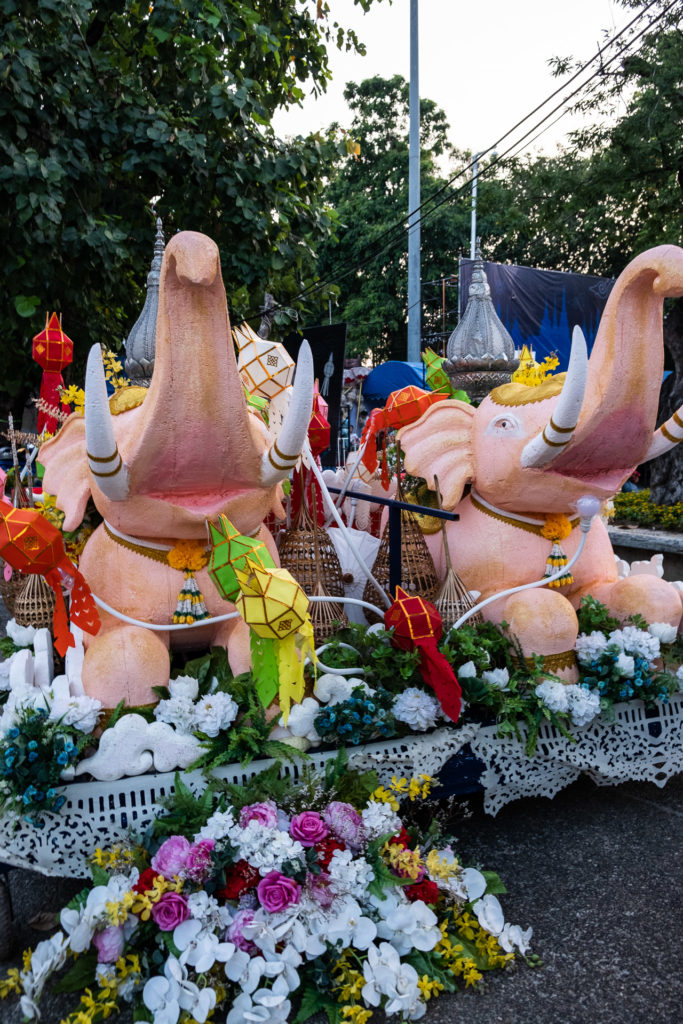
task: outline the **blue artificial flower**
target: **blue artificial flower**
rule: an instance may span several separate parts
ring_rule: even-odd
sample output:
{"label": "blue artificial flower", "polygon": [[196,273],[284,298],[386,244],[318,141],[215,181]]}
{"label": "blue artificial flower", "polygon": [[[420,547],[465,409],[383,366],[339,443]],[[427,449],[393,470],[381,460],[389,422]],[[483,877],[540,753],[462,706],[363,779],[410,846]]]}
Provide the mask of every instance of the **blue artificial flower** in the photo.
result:
{"label": "blue artificial flower", "polygon": [[63,806],[66,801],[66,796],[61,795],[57,797],[54,803],[54,809],[59,810]]}
{"label": "blue artificial flower", "polygon": [[65,766],[68,762],[68,755],[64,751],[58,754],[56,759],[59,764]]}
{"label": "blue artificial flower", "polygon": [[38,754],[35,750],[31,750],[28,754],[28,759],[29,763],[33,763],[34,761],[38,759]]}
{"label": "blue artificial flower", "polygon": [[31,784],[27,788],[24,793],[22,799],[24,804],[28,805],[34,798],[37,792],[37,790],[35,786]]}
{"label": "blue artificial flower", "polygon": [[37,750],[38,746],[38,745],[37,741],[33,740],[32,740],[28,742],[27,747],[29,751],[33,751]]}
{"label": "blue artificial flower", "polygon": [[11,738],[13,739],[18,737],[20,733],[20,731],[17,727],[13,727],[8,731],[7,735]]}

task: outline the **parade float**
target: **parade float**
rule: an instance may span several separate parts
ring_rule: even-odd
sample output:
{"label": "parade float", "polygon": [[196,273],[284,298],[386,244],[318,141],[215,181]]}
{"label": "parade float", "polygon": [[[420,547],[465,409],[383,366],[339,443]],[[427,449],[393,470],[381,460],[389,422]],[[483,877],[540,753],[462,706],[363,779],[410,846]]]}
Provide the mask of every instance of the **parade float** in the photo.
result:
{"label": "parade float", "polygon": [[659,563],[633,568],[616,562],[600,514],[636,466],[683,440],[681,413],[655,429],[661,371],[663,298],[683,294],[683,251],[668,245],[636,257],[613,288],[590,359],[581,332],[575,330],[568,373],[552,375],[549,366],[498,386],[476,408],[455,392],[438,357],[427,355],[431,390],[404,388],[368,418],[360,449],[335,473],[323,473],[318,458],[330,433],[305,339],[295,363],[283,347],[243,325],[231,333],[217,247],[203,235],[183,231],[169,242],[160,265],[152,379],[130,382],[96,344],[89,355],[84,396],[59,389],[53,436],[39,444],[44,490],[34,508],[20,497],[19,478],[0,506],[0,541],[6,604],[37,579],[49,618],[12,617],[0,667],[2,700],[0,861],[56,875],[91,876],[94,882],[61,913],[61,930],[0,984],[0,994],[19,993],[25,1017],[36,1020],[46,979],[74,958],[65,983],[81,993],[80,1019],[99,1019],[131,1000],[138,1020],[203,1022],[220,1006],[229,1021],[304,1021],[323,1009],[332,1021],[368,1021],[377,1007],[408,1020],[423,1016],[428,998],[470,983],[528,951],[529,933],[503,919],[497,875],[463,868],[438,816],[438,775],[447,762],[451,783],[466,766],[491,813],[519,795],[551,795],[585,772],[603,786],[634,778],[662,784],[682,768],[681,586],[663,581]]}

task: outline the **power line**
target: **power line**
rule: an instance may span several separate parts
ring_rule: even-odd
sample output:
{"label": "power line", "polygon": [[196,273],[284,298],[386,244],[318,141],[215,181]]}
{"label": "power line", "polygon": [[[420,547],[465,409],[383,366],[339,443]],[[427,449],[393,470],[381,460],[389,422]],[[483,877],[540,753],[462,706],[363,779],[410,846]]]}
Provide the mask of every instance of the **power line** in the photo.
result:
{"label": "power line", "polygon": [[[562,92],[597,60],[601,63],[590,77],[564,98],[546,115],[502,153],[496,155],[479,174],[478,178],[484,178],[515,149],[520,153],[520,146],[526,148],[565,114],[566,110],[553,122],[526,143],[528,137],[597,78],[602,78],[606,69],[664,17],[678,0],[672,1],[642,29],[625,43],[608,60],[604,61],[604,49],[600,49],[565,82],[486,149],[479,153],[478,157],[496,150],[500,144]],[[370,244],[374,247],[385,239],[385,244],[357,262],[349,259],[341,263],[330,276],[339,281],[359,271],[383,254],[396,242],[403,237],[405,230],[413,227],[415,214],[420,214],[418,221],[426,220],[433,215],[447,202],[453,201],[470,185],[469,181],[454,189],[450,188],[454,182],[474,167],[473,159],[429,196],[414,210],[387,228]],[[650,0],[646,7],[605,45],[611,47],[638,22],[642,20],[658,0]],[[327,281],[316,282],[299,292],[289,303],[310,297],[329,285],[329,277]],[[254,319],[260,314],[255,312],[246,316],[247,320]]]}

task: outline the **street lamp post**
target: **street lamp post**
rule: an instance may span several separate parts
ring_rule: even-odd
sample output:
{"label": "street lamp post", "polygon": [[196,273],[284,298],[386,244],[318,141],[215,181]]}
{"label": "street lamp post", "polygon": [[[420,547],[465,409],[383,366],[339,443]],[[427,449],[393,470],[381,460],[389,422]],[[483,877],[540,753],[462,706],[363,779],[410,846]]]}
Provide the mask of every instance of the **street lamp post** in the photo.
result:
{"label": "street lamp post", "polygon": [[407,355],[408,361],[418,362],[420,358],[421,342],[420,248],[421,244],[420,229],[420,153],[419,130],[420,125],[419,102],[418,22],[418,0],[411,0],[410,9],[410,75],[409,98],[410,125],[409,132],[409,215],[408,238],[408,316]]}

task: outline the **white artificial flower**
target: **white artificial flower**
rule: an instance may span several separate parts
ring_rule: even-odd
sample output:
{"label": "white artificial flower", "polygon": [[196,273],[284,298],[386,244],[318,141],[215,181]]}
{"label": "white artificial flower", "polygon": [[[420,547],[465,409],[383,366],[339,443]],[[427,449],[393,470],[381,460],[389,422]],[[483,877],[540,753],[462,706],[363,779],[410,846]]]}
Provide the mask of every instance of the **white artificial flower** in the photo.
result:
{"label": "white artificial flower", "polygon": [[327,868],[330,890],[337,895],[346,895],[358,900],[363,900],[367,893],[368,886],[375,876],[371,865],[361,856],[354,857],[350,850],[341,850],[335,849]]}
{"label": "white artificial flower", "polygon": [[499,945],[507,952],[513,952],[516,948],[522,956],[527,953],[530,947],[530,941],[532,934],[532,928],[528,928],[524,932],[519,925],[514,925],[506,924],[497,938]]}
{"label": "white artificial flower", "polygon": [[325,673],[317,678],[314,688],[314,694],[320,702],[332,706],[350,698],[354,689],[360,687],[366,693],[373,693],[363,679],[354,677],[348,677],[332,673]]}
{"label": "white artificial flower", "polygon": [[40,1014],[38,1003],[44,987],[49,977],[63,966],[67,959],[69,942],[67,937],[60,931],[49,938],[38,943],[32,954],[29,969],[21,972],[20,977],[23,993],[20,999],[20,1006],[25,1019],[32,1020],[39,1020]]}
{"label": "white artificial flower", "polygon": [[635,673],[635,662],[633,656],[626,654],[622,651],[618,656],[614,664],[614,671],[621,677],[632,678]]}
{"label": "white artificial flower", "polygon": [[577,660],[583,664],[587,664],[600,657],[609,642],[602,632],[594,631],[589,634],[580,634],[577,639],[575,645],[575,649]]}
{"label": "white artificial flower", "polygon": [[216,1003],[216,992],[207,985],[200,989],[195,983],[189,980],[187,967],[173,956],[169,956],[164,968],[164,972],[169,981],[177,983],[178,989],[178,1001],[180,1008],[190,1014],[192,1018],[200,1024],[204,1024]]}
{"label": "white artificial flower", "polygon": [[170,699],[159,701],[154,708],[154,716],[156,720],[173,726],[178,732],[189,734],[196,728],[194,706],[190,698],[186,696],[174,696]]}
{"label": "white artificial flower", "polygon": [[408,687],[395,700],[392,708],[392,712],[396,720],[406,723],[413,731],[425,731],[434,727],[441,713],[440,703],[424,691],[414,687]]}
{"label": "white artificial flower", "polygon": [[497,937],[503,930],[505,923],[503,912],[500,903],[495,895],[487,893],[484,897],[473,904],[473,910],[477,918],[480,925],[484,930]]}
{"label": "white artificial flower", "polygon": [[203,839],[211,839],[217,842],[229,838],[229,834],[235,825],[235,820],[231,810],[224,811],[226,812],[217,811],[212,814],[199,832],[194,837],[194,843],[198,842]]}
{"label": "white artificial flower", "polygon": [[558,712],[567,712],[569,705],[565,685],[561,683],[550,680],[545,680],[535,688],[535,694],[551,711]]}
{"label": "white artificial flower", "polygon": [[173,978],[157,976],[153,976],[145,984],[142,996],[146,1008],[154,1014],[154,1024],[176,1024],[180,1015],[180,1006],[179,1001],[180,987]]}
{"label": "white artificial flower", "polygon": [[212,738],[218,736],[219,732],[228,728],[236,717],[239,709],[237,704],[231,696],[227,693],[219,691],[213,694],[205,696],[194,704],[194,728]]}
{"label": "white artificial flower", "polygon": [[363,916],[360,906],[355,899],[346,898],[334,907],[334,916],[329,922],[327,929],[327,941],[333,945],[340,941],[343,948],[350,946],[365,951],[377,935],[377,927],[371,919]]}
{"label": "white artificial flower", "polygon": [[474,662],[470,660],[461,666],[456,673],[457,677],[462,678],[473,678],[477,676],[477,670]]}
{"label": "white artificial flower", "polygon": [[86,734],[92,733],[96,726],[103,707],[101,702],[84,694],[70,697],[65,700],[54,697],[54,692],[50,689],[47,693],[47,702],[49,706],[49,720],[56,722],[61,721],[66,725],[70,725]]}
{"label": "white artificial flower", "polygon": [[482,672],[482,679],[489,685],[501,691],[509,690],[509,674],[508,670],[505,666],[504,668],[490,670]]}
{"label": "white artificial flower", "polygon": [[487,884],[486,880],[482,873],[476,869],[471,867],[463,870],[462,875],[463,884],[466,896],[468,901],[474,901],[485,894]]}
{"label": "white artificial flower", "polygon": [[658,638],[645,631],[632,626],[627,626],[620,630],[616,630],[610,633],[608,643],[618,645],[624,652],[628,654],[641,656],[651,664],[660,656],[660,642]]}
{"label": "white artificial flower", "polygon": [[217,931],[228,927],[232,918],[228,907],[220,905],[216,899],[208,894],[204,888],[187,895],[187,902],[191,917],[201,922],[203,928]]}
{"label": "white artificial flower", "polygon": [[105,886],[95,886],[88,894],[85,904],[78,909],[63,908],[60,915],[61,926],[68,935],[68,944],[73,953],[84,953],[89,948],[93,936],[99,925],[109,923],[106,907],[107,902],[119,903],[123,897],[124,893],[128,892],[132,883],[129,877],[121,875],[113,875]]}
{"label": "white artificial flower", "polygon": [[677,634],[677,628],[665,622],[652,623],[648,627],[648,632],[653,636],[659,640],[660,644],[671,644],[676,640]]}
{"label": "white artificial flower", "polygon": [[[310,743],[316,745],[321,742],[321,738],[315,729],[314,720],[321,710],[319,702],[312,697],[306,697],[301,703],[293,704],[289,713],[286,727],[293,737],[304,738]],[[279,723],[283,726],[285,725],[282,716]]]}
{"label": "white artificial flower", "polygon": [[378,923],[377,930],[379,936],[386,939],[393,945],[400,955],[407,955],[414,949],[425,951],[432,950],[442,938],[436,915],[421,899],[398,906],[389,913]]}
{"label": "white artificial flower", "polygon": [[590,723],[600,712],[600,696],[598,691],[589,691],[579,685],[571,685],[566,687],[567,702],[573,725],[577,727],[582,727]]}
{"label": "white artificial flower", "polygon": [[24,626],[17,624],[15,618],[11,618],[6,625],[6,633],[18,647],[27,647],[32,646],[36,632],[36,627],[32,626]]}
{"label": "white artificial flower", "polygon": [[[398,952],[389,942],[383,942],[377,947],[371,944],[363,968],[365,983],[361,993],[367,1005],[375,1007],[379,1006],[383,996],[388,999],[384,1009],[387,1014],[399,1013],[403,1015],[419,1002],[418,975],[416,970],[410,965],[401,962]],[[413,1013],[413,1020],[417,1018]]]}
{"label": "white artificial flower", "polygon": [[376,801],[371,799],[361,813],[364,833],[368,841],[378,838],[383,835],[394,835],[401,831],[402,821],[392,809],[390,804],[380,801]]}
{"label": "white artificial flower", "polygon": [[267,827],[253,818],[244,828],[238,825],[233,826],[229,834],[230,842],[238,850],[237,859],[244,859],[264,876],[273,870],[281,870],[283,862],[298,860],[304,863],[304,848],[300,842],[291,838],[288,833],[274,827]]}
{"label": "white artificial flower", "polygon": [[249,1022],[255,1024],[284,1024],[288,1021],[291,1009],[291,1002],[282,994],[276,995],[271,989],[260,989],[251,995],[245,992],[241,993],[234,1001],[224,1024],[245,1024]]}
{"label": "white artificial flower", "polygon": [[232,960],[237,949],[232,942],[220,942],[215,932],[203,927],[201,922],[192,918],[183,922],[174,929],[173,940],[180,953],[179,961],[181,965],[189,964],[199,973],[210,971],[216,961],[225,963]]}
{"label": "white artificial flower", "polygon": [[198,680],[190,676],[180,676],[169,681],[168,686],[169,691],[172,698],[184,698],[193,701],[197,699],[198,695]]}

